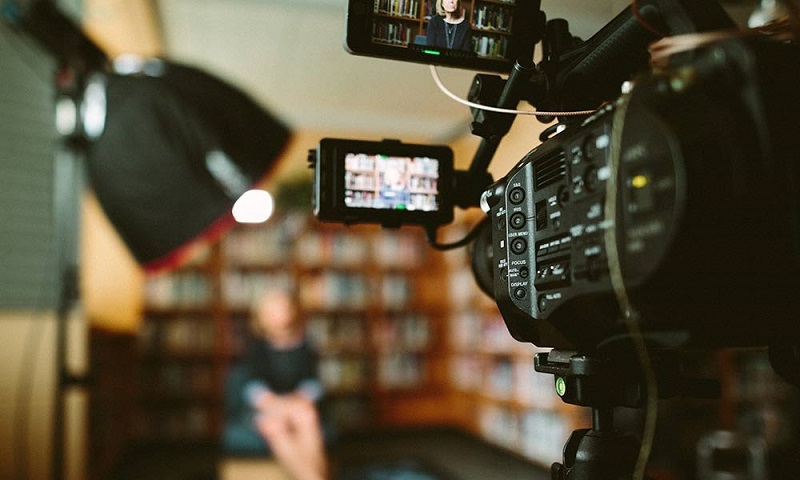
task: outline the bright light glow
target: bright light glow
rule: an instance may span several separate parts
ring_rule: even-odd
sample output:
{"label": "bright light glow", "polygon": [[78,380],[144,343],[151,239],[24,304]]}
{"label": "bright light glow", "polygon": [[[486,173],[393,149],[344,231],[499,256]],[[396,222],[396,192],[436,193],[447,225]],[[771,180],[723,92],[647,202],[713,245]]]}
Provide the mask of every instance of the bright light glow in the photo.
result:
{"label": "bright light glow", "polygon": [[87,137],[92,140],[96,140],[103,132],[105,128],[106,114],[107,105],[106,100],[106,91],[103,77],[99,75],[95,75],[90,80],[85,90],[84,97],[84,101],[81,106],[81,113],[84,127],[84,131]]}
{"label": "bright light glow", "polygon": [[113,59],[113,68],[115,72],[124,75],[132,75],[141,72],[142,69],[145,62],[144,58],[135,54],[123,54]]}
{"label": "bright light glow", "polygon": [[241,195],[233,206],[232,213],[236,221],[240,223],[261,223],[269,219],[273,212],[274,208],[274,203],[270,194],[263,190],[250,190]]}
{"label": "bright light glow", "polygon": [[61,135],[65,136],[72,135],[75,131],[77,127],[77,120],[78,110],[74,100],[66,96],[61,96],[56,102],[55,115],[56,129]]}

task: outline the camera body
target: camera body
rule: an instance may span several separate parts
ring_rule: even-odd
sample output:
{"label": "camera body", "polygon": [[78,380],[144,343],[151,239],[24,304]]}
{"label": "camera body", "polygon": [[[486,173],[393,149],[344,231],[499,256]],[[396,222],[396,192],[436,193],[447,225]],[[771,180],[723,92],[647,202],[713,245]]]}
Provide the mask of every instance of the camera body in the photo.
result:
{"label": "camera body", "polygon": [[494,297],[513,337],[544,347],[589,351],[607,348],[627,336],[612,275],[618,275],[646,339],[662,347],[763,345],[798,330],[800,278],[798,167],[800,159],[796,95],[790,91],[800,83],[800,57],[795,47],[776,43],[729,40],[693,52],[687,60],[640,79],[631,93],[579,124],[570,127],[533,149],[504,177],[483,194],[490,225]]}
{"label": "camera body", "polygon": [[381,142],[324,138],[318,144],[316,149],[310,151],[309,159],[314,170],[312,203],[315,216],[322,221],[348,224],[365,223],[376,223],[390,228],[409,224],[435,227],[453,220],[453,152],[446,146],[407,144],[387,139]]}

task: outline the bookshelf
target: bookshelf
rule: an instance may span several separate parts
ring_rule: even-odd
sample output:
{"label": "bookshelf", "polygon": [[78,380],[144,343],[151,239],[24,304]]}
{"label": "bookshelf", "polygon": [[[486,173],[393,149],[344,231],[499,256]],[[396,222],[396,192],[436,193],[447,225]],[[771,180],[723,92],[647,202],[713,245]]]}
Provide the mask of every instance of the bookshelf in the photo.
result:
{"label": "bookshelf", "polygon": [[[376,0],[374,4],[375,19],[372,36],[373,42],[391,46],[408,47],[426,34],[427,24],[431,17],[436,14],[436,0]],[[504,58],[508,50],[513,28],[513,20],[516,4],[515,0],[473,0],[461,2],[466,19],[472,25],[472,50],[481,57],[494,58]]]}
{"label": "bookshelf", "polygon": [[[406,411],[428,410],[427,418],[436,418],[447,403],[431,399],[445,394],[441,349],[444,315],[441,299],[421,290],[444,282],[439,254],[427,247],[420,229],[387,230],[371,226],[346,227],[322,224],[305,214],[289,214],[259,226],[238,225],[217,245],[192,264],[171,273],[149,278],[146,287],[146,309],[143,324],[138,334],[139,370],[136,438],[141,441],[214,441],[221,432],[226,367],[243,355],[249,333],[250,307],[269,285],[288,285],[296,291],[300,313],[308,319],[308,333],[320,352],[320,377],[326,388],[333,419],[341,430],[406,423],[413,420],[396,415],[400,403]],[[416,399],[426,403],[417,410]]]}
{"label": "bookshelf", "polygon": [[224,371],[220,365],[223,357],[217,340],[220,329],[219,285],[213,277],[219,258],[218,248],[208,251],[180,270],[170,274],[155,276],[148,279],[145,286],[145,313],[137,337],[137,405],[133,435],[138,440],[150,441],[177,440],[194,442],[211,440],[222,424],[216,413],[221,407],[220,385]]}

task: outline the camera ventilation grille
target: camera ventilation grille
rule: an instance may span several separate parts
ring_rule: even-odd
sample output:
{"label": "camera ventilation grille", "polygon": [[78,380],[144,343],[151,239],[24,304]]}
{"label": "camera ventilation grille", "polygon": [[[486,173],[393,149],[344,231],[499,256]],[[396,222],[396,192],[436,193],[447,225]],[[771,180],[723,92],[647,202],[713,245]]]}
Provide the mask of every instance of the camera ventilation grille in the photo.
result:
{"label": "camera ventilation grille", "polygon": [[558,181],[566,176],[566,165],[565,152],[561,149],[557,149],[546,154],[534,165],[534,180],[535,190],[539,190]]}

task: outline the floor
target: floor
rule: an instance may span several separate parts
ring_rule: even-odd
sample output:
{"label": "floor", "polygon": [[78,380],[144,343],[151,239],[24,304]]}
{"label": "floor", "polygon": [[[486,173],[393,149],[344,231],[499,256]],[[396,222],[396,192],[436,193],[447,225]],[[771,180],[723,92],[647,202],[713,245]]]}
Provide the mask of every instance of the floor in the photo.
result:
{"label": "floor", "polygon": [[[345,436],[330,448],[330,455],[334,480],[389,480],[404,479],[427,480],[483,480],[489,478],[496,480],[550,480],[549,471],[536,466],[524,459],[489,445],[474,437],[453,429],[423,429],[419,430],[385,431]],[[224,457],[217,446],[206,444],[162,446],[133,448],[125,454],[109,480],[129,480],[146,478],[150,480],[221,480],[218,467]]]}

